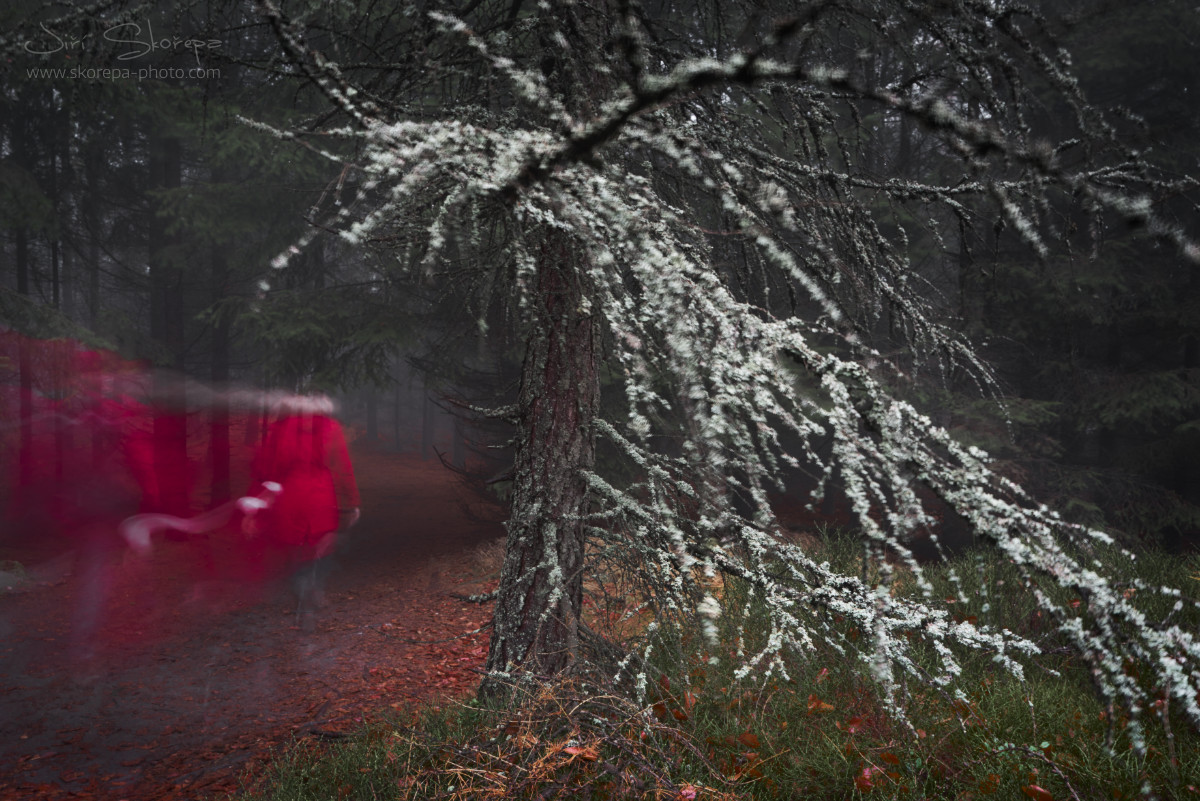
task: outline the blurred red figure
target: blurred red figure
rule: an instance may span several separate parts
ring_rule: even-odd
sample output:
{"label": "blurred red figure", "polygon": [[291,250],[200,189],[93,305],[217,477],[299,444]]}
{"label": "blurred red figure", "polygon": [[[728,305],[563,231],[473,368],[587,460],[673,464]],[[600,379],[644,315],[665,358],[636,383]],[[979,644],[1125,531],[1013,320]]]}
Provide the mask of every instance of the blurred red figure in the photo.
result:
{"label": "blurred red figure", "polygon": [[[7,535],[23,537],[34,553],[45,547],[70,549],[74,604],[70,640],[71,656],[86,661],[94,651],[103,624],[112,611],[110,601],[117,576],[132,568],[125,560],[127,545],[118,532],[123,521],[136,513],[172,503],[172,509],[186,515],[190,470],[185,449],[160,447],[157,435],[159,413],[132,396],[143,396],[152,380],[147,366],[104,350],[87,348],[70,340],[38,340],[4,331],[0,336],[0,411],[5,412],[0,433],[11,457]],[[186,419],[171,409],[172,421]],[[186,435],[185,423],[174,428]]]}
{"label": "blurred red figure", "polygon": [[253,495],[263,482],[275,482],[282,488],[269,507],[246,519],[247,532],[280,551],[286,568],[295,569],[293,584],[299,599],[297,614],[302,627],[311,630],[315,608],[323,602],[323,586],[343,513],[348,514],[347,527],[358,519],[360,500],[344,436],[340,425],[333,417],[334,403],[326,396],[289,396],[277,404],[278,418],[269,428],[264,442],[254,461],[252,476],[254,483],[247,495]]}

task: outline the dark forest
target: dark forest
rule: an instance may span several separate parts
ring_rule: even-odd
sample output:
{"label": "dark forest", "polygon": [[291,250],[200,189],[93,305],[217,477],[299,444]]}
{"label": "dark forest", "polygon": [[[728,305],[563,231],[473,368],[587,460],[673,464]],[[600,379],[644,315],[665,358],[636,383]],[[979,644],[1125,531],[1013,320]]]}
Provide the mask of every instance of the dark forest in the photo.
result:
{"label": "dark forest", "polygon": [[48,5],[17,1],[0,11],[0,470],[0,735],[0,793],[17,798],[673,798],[1183,798],[1200,792],[1200,214],[1199,12],[1177,0],[692,2],[135,2]]}

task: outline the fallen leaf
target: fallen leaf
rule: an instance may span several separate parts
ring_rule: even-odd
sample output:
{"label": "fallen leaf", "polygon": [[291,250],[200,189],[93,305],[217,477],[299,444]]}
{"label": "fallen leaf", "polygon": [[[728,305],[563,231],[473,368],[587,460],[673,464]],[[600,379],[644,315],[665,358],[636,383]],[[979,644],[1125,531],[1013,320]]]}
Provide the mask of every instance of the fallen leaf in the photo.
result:
{"label": "fallen leaf", "polygon": [[810,714],[828,712],[834,709],[833,705],[823,701],[814,694],[810,694],[807,707]]}
{"label": "fallen leaf", "polygon": [[584,747],[578,746],[566,746],[562,750],[573,757],[577,756],[581,759],[588,761],[596,761],[600,758],[597,746],[588,746]]}
{"label": "fallen leaf", "polygon": [[757,748],[761,745],[759,739],[753,732],[746,731],[739,735],[737,739],[739,741],[748,748]]}

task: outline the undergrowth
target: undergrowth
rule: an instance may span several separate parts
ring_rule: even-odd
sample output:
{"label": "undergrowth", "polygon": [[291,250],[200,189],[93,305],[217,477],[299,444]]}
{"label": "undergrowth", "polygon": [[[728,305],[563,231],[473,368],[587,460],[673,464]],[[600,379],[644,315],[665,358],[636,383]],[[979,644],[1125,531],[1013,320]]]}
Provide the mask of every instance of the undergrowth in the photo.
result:
{"label": "undergrowth", "polygon": [[[648,703],[643,707],[578,677],[515,692],[507,703],[486,706],[477,701],[423,711],[415,724],[380,718],[346,741],[330,744],[302,740],[282,751],[267,772],[248,780],[244,801],[406,799],[854,799],[1106,799],[1200,797],[1200,737],[1183,719],[1173,720],[1155,687],[1144,688],[1156,702],[1148,713],[1148,754],[1139,759],[1122,736],[1126,723],[1093,692],[1089,672],[1058,641],[1053,624],[1043,618],[1014,568],[995,556],[969,552],[945,566],[928,566],[926,574],[961,620],[1006,627],[1039,643],[1043,650],[1021,681],[996,667],[987,653],[963,656],[965,698],[943,694],[923,684],[905,687],[907,722],[886,715],[865,666],[827,649],[790,659],[787,678],[761,675],[734,680],[736,650],[751,651],[761,631],[721,629],[722,654],[704,650],[698,638],[689,665],[659,665]],[[1150,552],[1137,559],[1138,576],[1156,584],[1195,588],[1200,561]],[[853,573],[862,550],[857,540],[832,536],[818,546],[833,565]],[[1148,597],[1142,610],[1152,622],[1181,614]],[[722,602],[727,609],[753,602],[734,584],[725,584]],[[963,580],[965,601],[948,577],[952,567]],[[849,626],[838,634],[851,641],[862,635]],[[916,592],[900,578],[896,592]],[[1066,605],[1086,613],[1086,603]]]}

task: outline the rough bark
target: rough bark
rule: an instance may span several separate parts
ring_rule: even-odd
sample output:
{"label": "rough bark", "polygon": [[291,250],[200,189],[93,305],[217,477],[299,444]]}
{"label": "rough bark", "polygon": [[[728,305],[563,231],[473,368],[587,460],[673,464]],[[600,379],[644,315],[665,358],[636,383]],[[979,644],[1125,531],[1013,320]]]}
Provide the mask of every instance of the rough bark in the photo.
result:
{"label": "rough bark", "polygon": [[593,425],[599,406],[598,347],[596,321],[582,309],[583,277],[573,268],[566,245],[550,242],[543,249],[537,284],[537,309],[523,364],[519,403],[519,437],[515,458],[512,514],[507,525],[508,534],[482,695],[501,693],[514,673],[549,675],[569,670],[578,658],[584,544],[583,516],[588,498],[584,472],[594,467],[595,451]]}

